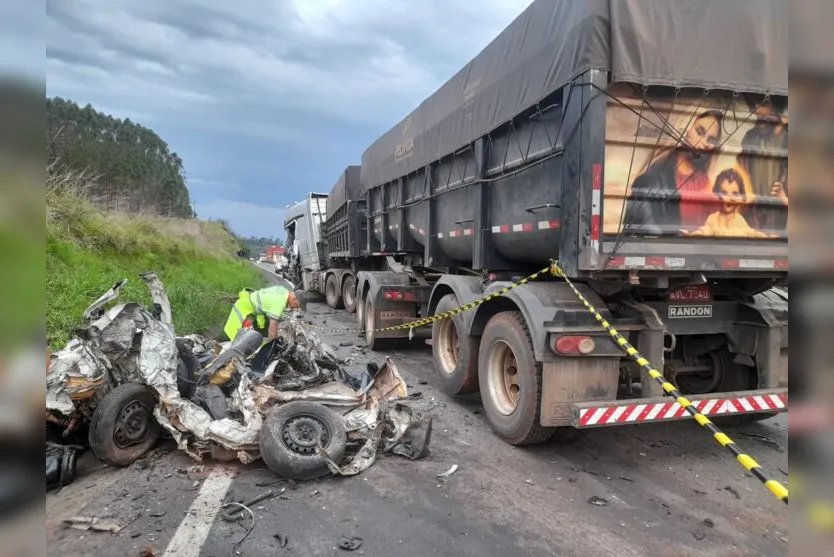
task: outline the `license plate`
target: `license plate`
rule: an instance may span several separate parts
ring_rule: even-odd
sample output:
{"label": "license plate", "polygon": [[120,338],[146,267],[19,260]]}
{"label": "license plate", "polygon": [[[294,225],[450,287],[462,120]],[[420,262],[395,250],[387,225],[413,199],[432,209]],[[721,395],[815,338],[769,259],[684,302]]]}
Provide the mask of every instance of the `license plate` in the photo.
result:
{"label": "license plate", "polygon": [[667,294],[667,299],[669,303],[685,304],[704,303],[708,303],[712,301],[711,291],[707,285],[694,285],[682,287],[671,291]]}
{"label": "license plate", "polygon": [[668,317],[671,319],[696,318],[711,318],[713,306],[710,304],[692,304],[690,305],[672,305],[668,306]]}
{"label": "license plate", "polygon": [[413,317],[413,313],[408,311],[380,311],[379,313],[380,319],[390,320],[395,319],[408,319]]}

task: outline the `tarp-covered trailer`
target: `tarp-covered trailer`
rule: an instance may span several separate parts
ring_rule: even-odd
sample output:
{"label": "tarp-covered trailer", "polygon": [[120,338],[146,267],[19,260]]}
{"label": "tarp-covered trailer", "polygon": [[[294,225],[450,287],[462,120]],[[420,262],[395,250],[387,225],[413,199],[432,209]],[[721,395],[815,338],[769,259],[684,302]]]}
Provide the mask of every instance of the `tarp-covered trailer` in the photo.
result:
{"label": "tarp-covered trailer", "polygon": [[[466,66],[396,126],[369,147],[362,156],[361,184],[367,208],[366,254],[389,257],[389,271],[357,273],[357,313],[370,345],[409,335],[409,331],[376,331],[469,303],[543,267],[554,257],[590,302],[707,414],[747,414],[756,419],[787,408],[787,291],[788,262],[787,87],[787,0],[746,3],[716,0],[537,0]],[[452,394],[480,391],[494,431],[513,444],[543,441],[563,426],[586,427],[685,418],[685,411],[660,395],[659,386],[631,363],[562,281],[546,277],[431,327],[438,381]]]}
{"label": "tarp-covered trailer", "polygon": [[361,269],[374,269],[373,262],[366,257],[366,204],[360,181],[360,166],[352,165],[346,168],[329,194],[325,233],[327,249],[327,266],[323,271],[322,282],[325,286],[325,294],[328,305],[335,309],[344,307],[348,312],[353,312],[355,308],[356,272]]}

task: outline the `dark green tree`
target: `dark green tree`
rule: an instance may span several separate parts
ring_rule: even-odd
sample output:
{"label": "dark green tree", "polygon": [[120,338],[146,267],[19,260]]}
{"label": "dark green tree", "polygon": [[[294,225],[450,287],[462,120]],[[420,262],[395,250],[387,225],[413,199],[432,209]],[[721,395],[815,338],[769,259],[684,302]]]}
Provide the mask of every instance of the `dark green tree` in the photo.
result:
{"label": "dark green tree", "polygon": [[122,120],[95,110],[89,103],[83,108],[72,101],[56,97],[46,99],[46,120],[47,158],[50,163],[73,170],[87,170],[99,177],[85,194],[100,200],[118,202],[122,208],[133,211],[144,211],[179,217],[194,217],[182,159],[155,132],[126,118]]}

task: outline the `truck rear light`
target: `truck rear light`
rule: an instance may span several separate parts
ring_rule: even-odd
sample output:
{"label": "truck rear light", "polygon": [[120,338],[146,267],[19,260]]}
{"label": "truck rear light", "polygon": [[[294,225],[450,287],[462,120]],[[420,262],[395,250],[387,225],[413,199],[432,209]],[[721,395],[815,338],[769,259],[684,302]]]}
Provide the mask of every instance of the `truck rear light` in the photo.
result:
{"label": "truck rear light", "polygon": [[386,291],[383,295],[383,299],[391,301],[415,301],[414,293],[407,291]]}
{"label": "truck rear light", "polygon": [[584,336],[564,336],[558,338],[554,343],[554,351],[562,355],[587,355],[592,353],[596,347],[596,343],[592,337]]}

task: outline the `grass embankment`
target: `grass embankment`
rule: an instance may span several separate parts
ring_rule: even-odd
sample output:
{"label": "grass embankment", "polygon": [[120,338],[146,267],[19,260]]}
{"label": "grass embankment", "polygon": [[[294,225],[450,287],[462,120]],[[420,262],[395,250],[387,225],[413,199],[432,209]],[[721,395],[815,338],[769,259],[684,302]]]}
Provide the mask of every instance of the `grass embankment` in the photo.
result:
{"label": "grass embankment", "polygon": [[86,307],[119,279],[126,278],[130,281],[123,287],[119,301],[137,301],[144,304],[151,303],[147,288],[138,275],[147,271],[156,271],[165,286],[172,308],[175,329],[179,335],[196,333],[218,336],[232,305],[225,299],[234,296],[244,287],[259,287],[265,284],[265,277],[248,262],[233,255],[241,247],[219,222],[164,218],[150,215],[132,215],[104,210],[78,195],[60,188],[48,188],[47,198],[46,277],[46,324],[48,341],[53,350],[63,347],[74,329],[82,325],[81,316]]}

